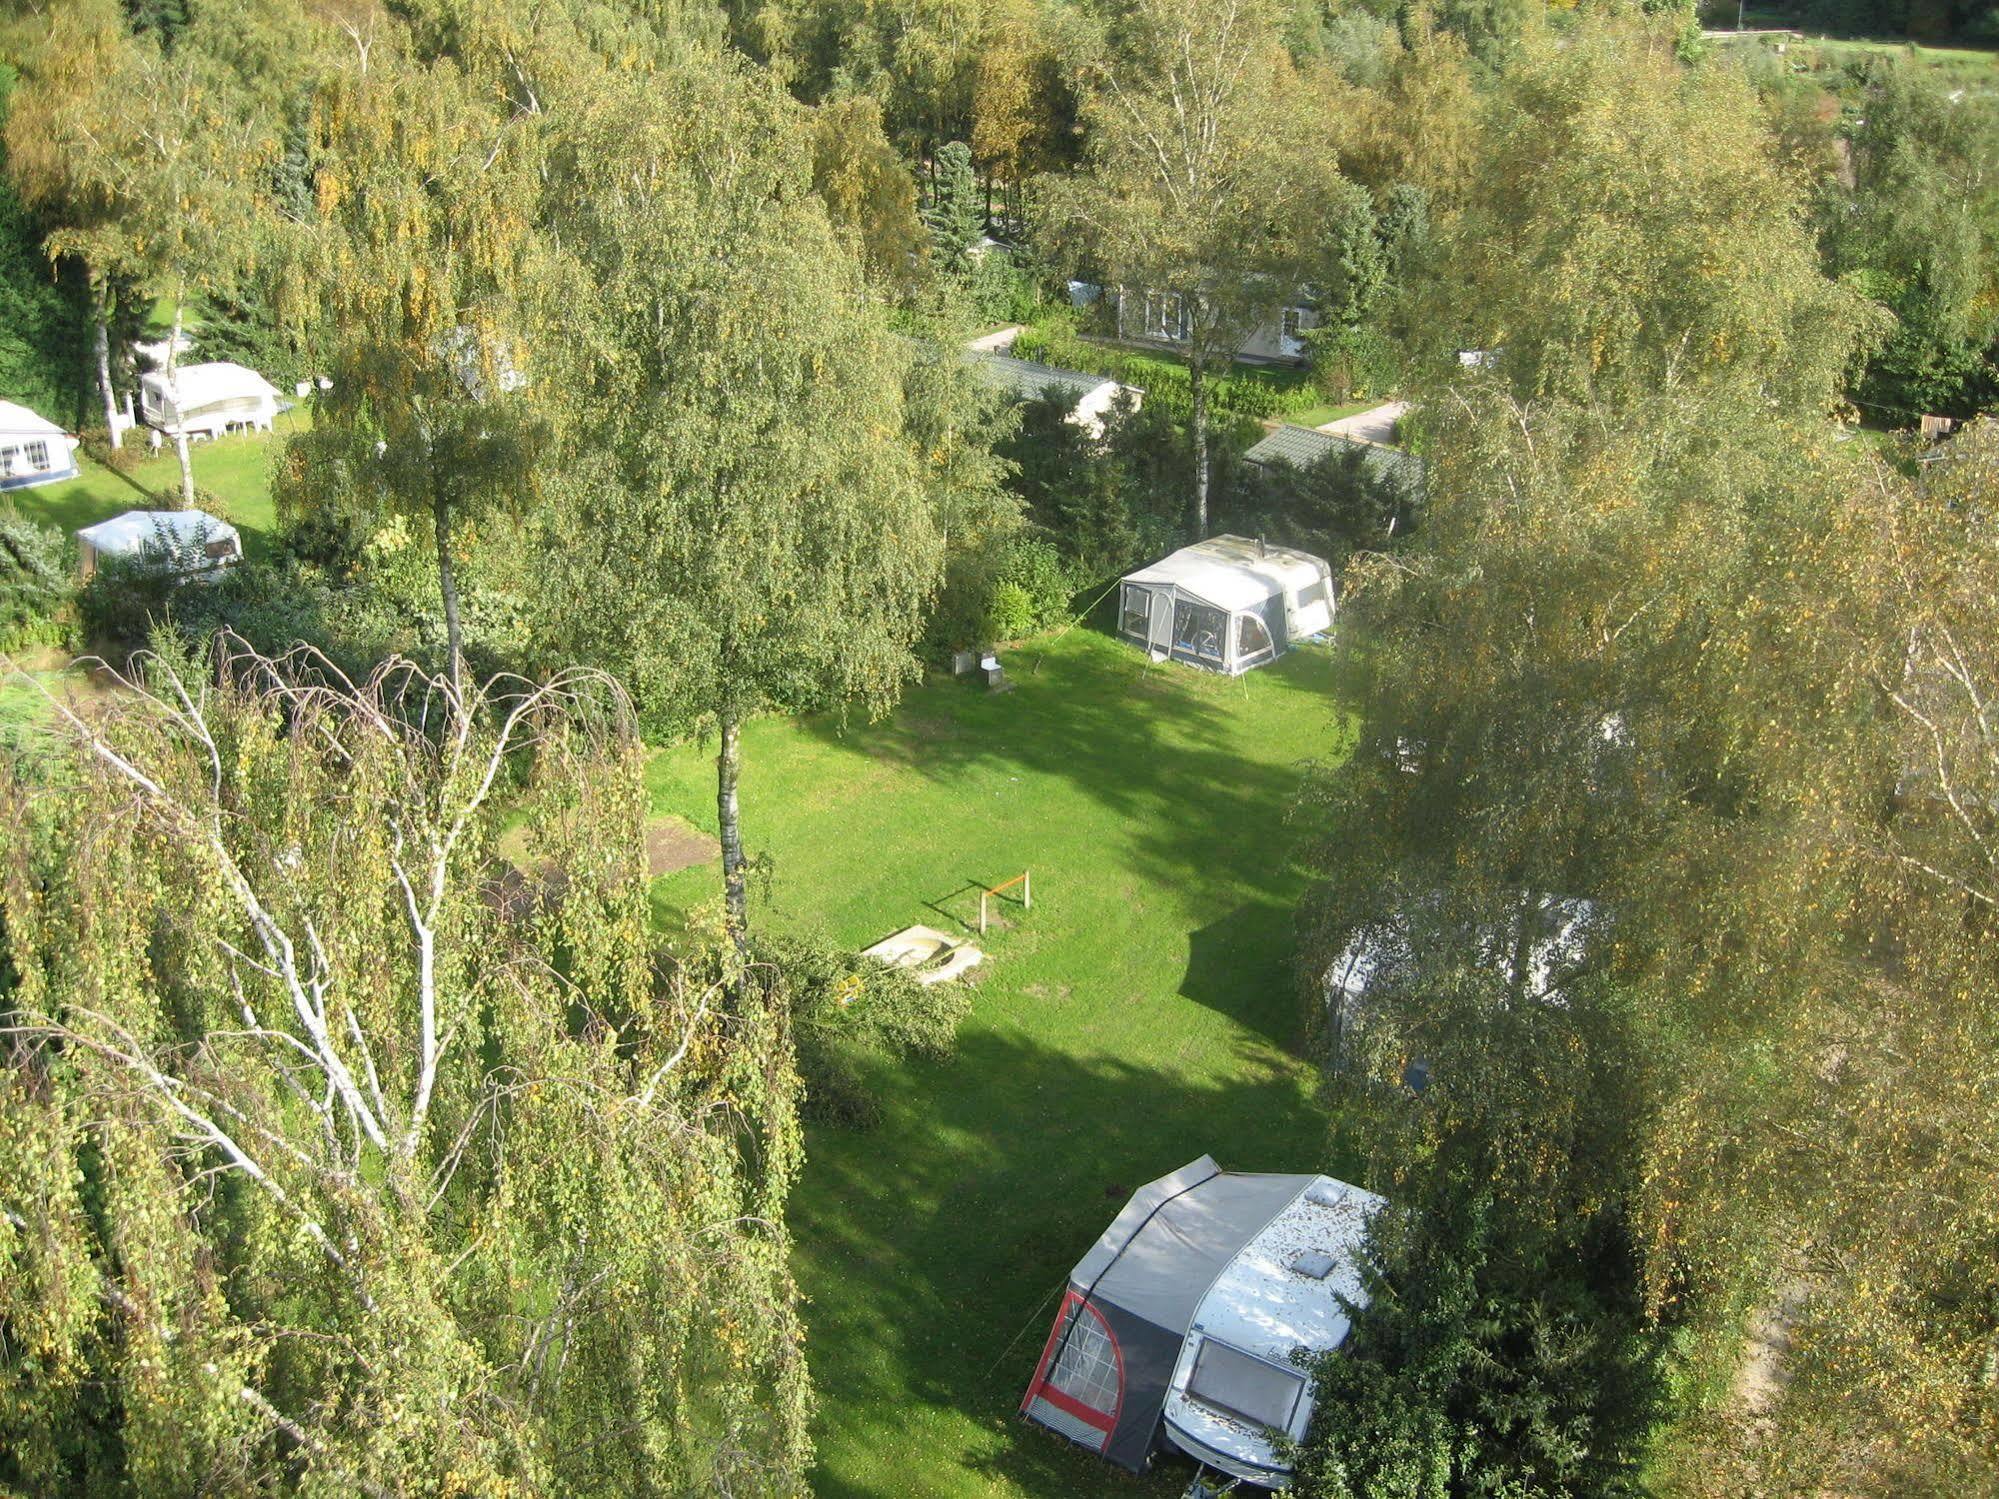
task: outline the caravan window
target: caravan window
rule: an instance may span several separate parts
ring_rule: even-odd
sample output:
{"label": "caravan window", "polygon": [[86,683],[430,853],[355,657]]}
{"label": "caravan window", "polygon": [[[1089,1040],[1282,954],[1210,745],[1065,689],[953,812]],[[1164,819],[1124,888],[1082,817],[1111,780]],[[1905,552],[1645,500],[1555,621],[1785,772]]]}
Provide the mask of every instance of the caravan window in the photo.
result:
{"label": "caravan window", "polygon": [[1176,293],[1155,293],[1148,293],[1145,299],[1145,335],[1155,339],[1179,341],[1187,336],[1182,297]]}
{"label": "caravan window", "polygon": [[1149,628],[1151,595],[1149,590],[1127,585],[1123,590],[1123,598],[1120,628],[1122,633],[1141,639],[1146,638]]}
{"label": "caravan window", "polygon": [[49,448],[46,440],[33,440],[26,444],[25,455],[28,468],[32,471],[45,471],[50,467],[49,458]]}
{"label": "caravan window", "polygon": [[19,449],[13,446],[0,447],[0,477],[8,477],[13,475],[18,471]]}
{"label": "caravan window", "polygon": [[1178,654],[1195,656],[1202,660],[1220,664],[1224,659],[1227,618],[1220,609],[1181,601],[1175,609],[1174,650]]}
{"label": "caravan window", "polygon": [[1186,1386],[1186,1394],[1206,1405],[1259,1426],[1287,1432],[1306,1388],[1303,1374],[1209,1338],[1202,1341]]}

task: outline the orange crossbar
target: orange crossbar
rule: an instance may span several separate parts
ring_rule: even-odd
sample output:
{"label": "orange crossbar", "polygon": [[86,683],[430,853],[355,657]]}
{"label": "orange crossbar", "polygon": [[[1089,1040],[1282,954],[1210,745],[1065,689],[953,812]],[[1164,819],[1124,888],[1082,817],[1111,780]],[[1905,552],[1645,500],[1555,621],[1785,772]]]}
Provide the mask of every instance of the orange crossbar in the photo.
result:
{"label": "orange crossbar", "polygon": [[1031,909],[1031,871],[1025,871],[1021,875],[993,887],[982,888],[980,897],[979,930],[982,935],[986,933],[988,925],[987,912],[987,898],[999,894],[1015,885],[1025,885],[1022,902],[1024,909]]}

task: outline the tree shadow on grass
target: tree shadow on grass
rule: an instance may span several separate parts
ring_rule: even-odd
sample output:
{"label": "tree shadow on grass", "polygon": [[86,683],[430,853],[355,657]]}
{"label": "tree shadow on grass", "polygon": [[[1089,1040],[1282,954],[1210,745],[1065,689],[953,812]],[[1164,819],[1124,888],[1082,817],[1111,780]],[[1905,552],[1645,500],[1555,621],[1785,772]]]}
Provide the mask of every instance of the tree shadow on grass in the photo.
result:
{"label": "tree shadow on grass", "polygon": [[815,1493],[833,1499],[1010,1486],[1031,1494],[1174,1492],[1185,1472],[1137,1481],[1015,1416],[1052,1314],[1051,1294],[1136,1187],[1208,1152],[1228,1169],[1306,1171],[1322,1165],[1327,1133],[1297,1072],[1250,1052],[1226,1083],[1201,1082],[1108,1056],[1072,1057],[1017,1033],[971,1030],[951,1062],[887,1069],[887,1117],[873,1131],[815,1128],[809,1142],[809,1163],[789,1215],[801,1247],[812,1360],[823,1403]]}
{"label": "tree shadow on grass", "polygon": [[1281,1047],[1293,1046],[1298,1037],[1297,1011],[1289,999],[1295,992],[1294,906],[1274,899],[1244,903],[1190,935],[1188,964],[1178,994],[1223,1015]]}
{"label": "tree shadow on grass", "polygon": [[1116,817],[1136,875],[1151,882],[1184,884],[1193,896],[1209,885],[1239,883],[1284,885],[1291,840],[1286,822],[1303,764],[1254,757],[1254,724],[1244,722],[1244,703],[1264,694],[1258,711],[1282,712],[1267,695],[1278,691],[1322,709],[1326,726],[1320,754],[1336,750],[1340,738],[1330,665],[1322,654],[1295,652],[1248,678],[1229,680],[1170,663],[1157,664],[1098,635],[1023,650],[1035,664],[1018,672],[1018,691],[996,695],[948,678],[935,679],[909,696],[891,719],[868,726],[821,715],[804,721],[805,731],[826,745],[892,762],[944,786],[971,787],[982,774],[1058,779]]}

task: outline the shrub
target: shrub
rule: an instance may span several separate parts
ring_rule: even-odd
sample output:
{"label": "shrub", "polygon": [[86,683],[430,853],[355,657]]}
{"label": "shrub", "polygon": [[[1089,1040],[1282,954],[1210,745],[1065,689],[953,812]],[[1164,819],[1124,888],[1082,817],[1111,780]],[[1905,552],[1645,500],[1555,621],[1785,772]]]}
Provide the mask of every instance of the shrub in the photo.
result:
{"label": "shrub", "polygon": [[908,971],[848,953],[822,938],[760,934],[754,938],[753,960],[763,966],[789,1003],[808,1113],[853,1124],[869,1124],[879,1117],[879,1101],[868,1075],[883,1060],[909,1056],[943,1057],[952,1051],[958,1026],[971,1007],[968,991],[960,984],[921,985]]}
{"label": "shrub", "polygon": [[1033,633],[1036,627],[1036,612],[1033,598],[1021,584],[1008,581],[996,584],[989,602],[986,620],[987,632],[994,641],[1016,640]]}
{"label": "shrub", "polygon": [[155,627],[167,620],[170,602],[181,582],[172,569],[155,560],[103,557],[76,597],[83,638],[92,649],[116,658],[144,646]]}
{"label": "shrub", "polygon": [[1036,317],[1041,310],[1039,291],[1033,277],[1012,252],[994,247],[974,260],[966,277],[971,300],[979,318],[988,322],[1026,322]]}
{"label": "shrub", "polygon": [[[1014,639],[1064,622],[1073,591],[1073,581],[1058,549],[1048,541],[1017,534],[1001,543],[995,565],[991,612],[992,633],[996,639]],[[1020,623],[1018,628],[1002,629],[997,619],[1003,593],[1009,598],[1006,606]]]}
{"label": "shrub", "polygon": [[1305,334],[1312,372],[1326,396],[1337,403],[1380,396],[1393,389],[1397,378],[1394,350],[1378,332],[1368,327],[1333,326],[1309,331]]}
{"label": "shrub", "polygon": [[28,645],[60,645],[68,634],[64,617],[76,595],[66,539],[59,530],[29,522],[10,511],[0,511],[0,651]]}

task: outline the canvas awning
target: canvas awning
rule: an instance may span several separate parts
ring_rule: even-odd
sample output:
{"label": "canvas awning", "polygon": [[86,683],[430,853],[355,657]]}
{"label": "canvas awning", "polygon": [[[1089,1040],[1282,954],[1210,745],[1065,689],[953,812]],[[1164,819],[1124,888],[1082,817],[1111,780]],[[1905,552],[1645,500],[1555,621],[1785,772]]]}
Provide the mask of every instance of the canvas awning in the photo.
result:
{"label": "canvas awning", "polygon": [[1156,586],[1168,585],[1202,602],[1230,612],[1256,610],[1272,597],[1309,588],[1324,575],[1325,565],[1319,558],[1283,547],[1264,546],[1246,537],[1223,535],[1181,549],[1148,566],[1125,575],[1123,582]]}

